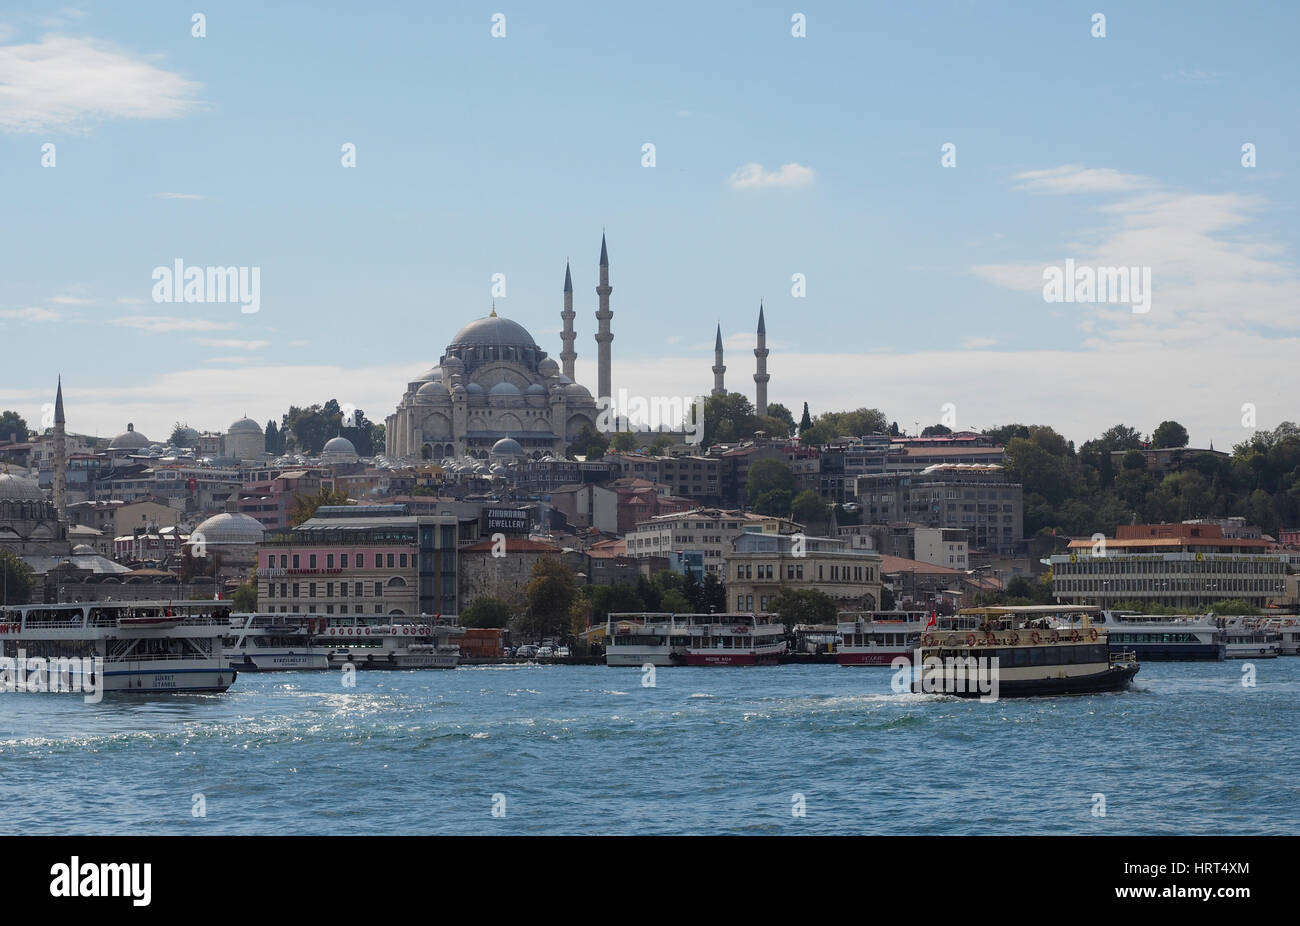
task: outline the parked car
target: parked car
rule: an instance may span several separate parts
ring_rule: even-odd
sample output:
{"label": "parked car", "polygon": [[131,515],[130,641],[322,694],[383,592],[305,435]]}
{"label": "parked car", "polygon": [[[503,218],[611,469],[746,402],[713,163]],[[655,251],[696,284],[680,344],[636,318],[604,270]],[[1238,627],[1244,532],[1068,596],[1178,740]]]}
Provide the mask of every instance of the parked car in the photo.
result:
{"label": "parked car", "polygon": [[570,657],[570,652],[569,647],[565,646],[561,646],[556,649],[556,657]]}
{"label": "parked car", "polygon": [[556,654],[554,648],[550,646],[541,646],[536,653],[537,658],[553,658]]}
{"label": "parked car", "polygon": [[530,644],[525,644],[518,647],[515,652],[515,658],[535,658],[538,654],[538,648]]}

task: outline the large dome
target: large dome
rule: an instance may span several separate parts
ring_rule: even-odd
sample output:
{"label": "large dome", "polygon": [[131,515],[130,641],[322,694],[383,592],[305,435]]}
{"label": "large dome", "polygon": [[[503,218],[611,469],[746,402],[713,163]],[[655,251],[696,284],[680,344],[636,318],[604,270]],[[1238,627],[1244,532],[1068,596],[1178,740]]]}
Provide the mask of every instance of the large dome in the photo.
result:
{"label": "large dome", "polygon": [[254,434],[261,436],[263,432],[261,426],[253,420],[246,417],[233,422],[230,426],[227,433],[232,435],[237,434]]}
{"label": "large dome", "polygon": [[13,501],[44,501],[44,495],[35,481],[15,474],[0,473],[0,500]]}
{"label": "large dome", "polygon": [[448,346],[448,350],[464,347],[509,347],[539,349],[527,330],[517,323],[501,316],[490,315],[471,322],[459,331]]}
{"label": "large dome", "polygon": [[323,453],[337,453],[356,455],[357,452],[352,442],[348,439],[341,436],[337,436],[325,443],[323,447]]}
{"label": "large dome", "polygon": [[226,512],[210,517],[198,525],[191,537],[191,543],[197,538],[193,535],[201,534],[205,544],[258,544],[264,539],[264,529],[261,523],[249,516],[241,513],[232,513]]}
{"label": "large dome", "polygon": [[128,423],[126,431],[119,434],[113,438],[109,445],[110,450],[138,450],[148,448],[151,443],[143,434],[134,430],[134,424]]}

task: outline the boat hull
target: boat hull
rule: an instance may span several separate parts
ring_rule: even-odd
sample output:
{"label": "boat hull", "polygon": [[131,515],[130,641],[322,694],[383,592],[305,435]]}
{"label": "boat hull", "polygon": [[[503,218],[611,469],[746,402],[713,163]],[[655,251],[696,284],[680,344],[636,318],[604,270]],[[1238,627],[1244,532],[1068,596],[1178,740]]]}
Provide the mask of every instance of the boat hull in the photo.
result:
{"label": "boat hull", "polygon": [[[998,698],[1072,695],[1114,692],[1128,687],[1139,670],[1139,665],[1120,665],[1110,667],[1104,671],[1091,674],[1065,677],[1016,680],[999,680]],[[958,697],[977,698],[984,696],[980,690],[967,690],[948,692],[926,692],[921,679],[913,680],[912,687],[913,693],[930,693],[951,694]]]}
{"label": "boat hull", "polygon": [[256,654],[230,654],[230,666],[239,671],[254,672],[327,670],[330,662],[324,653],[291,653],[277,654],[260,653]]}
{"label": "boat hull", "polygon": [[403,670],[426,669],[455,669],[459,662],[459,654],[389,654],[377,653],[375,654],[354,654],[350,656],[342,654],[332,654],[329,658],[330,667],[338,669],[350,665],[359,670]]}
{"label": "boat hull", "polygon": [[191,692],[225,692],[233,685],[238,673],[234,668],[213,666],[198,668],[106,668],[103,674],[104,692],[141,694]]}
{"label": "boat hull", "polygon": [[780,653],[765,653],[759,654],[746,652],[730,653],[700,652],[689,652],[686,658],[687,666],[740,666],[773,665],[779,664]]}
{"label": "boat hull", "polygon": [[912,650],[892,650],[846,651],[842,649],[837,651],[836,656],[837,663],[842,666],[889,666],[897,658],[911,658]]}

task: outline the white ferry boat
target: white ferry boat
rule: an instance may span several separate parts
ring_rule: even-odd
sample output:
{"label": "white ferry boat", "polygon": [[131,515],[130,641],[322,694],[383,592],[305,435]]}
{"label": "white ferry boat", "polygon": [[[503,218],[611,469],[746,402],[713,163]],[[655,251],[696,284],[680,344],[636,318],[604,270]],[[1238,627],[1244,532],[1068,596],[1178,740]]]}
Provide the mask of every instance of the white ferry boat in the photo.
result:
{"label": "white ferry boat", "polygon": [[[1161,615],[1146,615],[1124,610],[1104,610],[1090,618],[1093,624],[1107,628],[1111,645],[1134,652],[1140,661],[1174,661],[1223,660],[1228,656],[1223,628],[1212,614],[1167,616]],[[1065,622],[1078,622],[1078,615],[1064,615]]]}
{"label": "white ferry boat", "polygon": [[847,612],[841,614],[837,633],[836,656],[838,664],[842,666],[864,665],[887,666],[897,657],[911,658],[930,617],[928,612],[889,611],[885,612]]}
{"label": "white ferry boat", "polygon": [[156,693],[161,692],[225,692],[235,680],[236,671],[229,666],[223,654],[223,636],[229,624],[229,606],[215,601],[131,601],[7,606],[0,610],[0,655],[16,660],[21,655],[53,666],[53,660],[102,659],[102,679],[86,678],[81,684],[101,685],[104,692]]}
{"label": "white ferry boat", "polygon": [[1279,654],[1285,656],[1293,656],[1300,655],[1300,619],[1291,617],[1283,618],[1269,618],[1261,622],[1262,629],[1279,634]]}
{"label": "white ferry boat", "polygon": [[690,639],[690,623],[668,613],[618,613],[608,615],[606,630],[606,666],[629,667],[686,665]]}
{"label": "white ferry boat", "polygon": [[690,628],[686,657],[687,666],[731,666],[776,665],[787,650],[784,627],[770,615],[757,615],[744,613],[676,615],[679,620],[685,620]]}
{"label": "white ferry boat", "polygon": [[328,647],[315,638],[327,629],[327,618],[314,615],[266,614],[232,614],[224,641],[225,656],[235,670],[252,672],[275,671],[324,670],[329,668]]}
{"label": "white ferry boat", "polygon": [[979,697],[985,694],[992,659],[998,659],[995,673],[997,697],[1076,694],[1114,691],[1127,687],[1140,668],[1133,652],[1111,650],[1107,627],[1094,625],[1091,619],[1100,609],[1088,606],[1048,605],[965,609],[950,617],[938,617],[936,626],[923,633],[912,686],[914,692]]}
{"label": "white ferry boat", "polygon": [[1277,658],[1281,652],[1281,632],[1264,628],[1258,621],[1238,617],[1224,619],[1224,638],[1227,659],[1246,659]]}
{"label": "white ferry boat", "polygon": [[340,668],[347,665],[369,670],[431,669],[456,668],[460,657],[460,646],[449,642],[452,637],[464,635],[464,629],[447,619],[422,617],[384,624],[366,622],[360,617],[352,619],[330,618],[330,624],[317,638],[327,644],[327,658],[331,668]]}

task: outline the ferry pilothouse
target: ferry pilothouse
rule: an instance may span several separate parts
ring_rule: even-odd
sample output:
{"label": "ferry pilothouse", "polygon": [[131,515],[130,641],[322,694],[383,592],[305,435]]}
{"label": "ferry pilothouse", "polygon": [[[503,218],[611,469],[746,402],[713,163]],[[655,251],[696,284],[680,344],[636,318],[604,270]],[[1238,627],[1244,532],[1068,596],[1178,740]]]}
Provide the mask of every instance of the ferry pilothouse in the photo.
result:
{"label": "ferry pilothouse", "polygon": [[731,666],[776,665],[787,650],[784,626],[768,614],[726,613],[677,615],[678,619],[685,619],[689,628],[689,641],[686,653],[687,666]]}
{"label": "ferry pilothouse", "polygon": [[48,665],[57,660],[102,660],[102,680],[92,680],[106,692],[156,693],[161,692],[225,692],[235,680],[236,671],[229,666],[223,652],[223,637],[229,626],[230,606],[215,601],[157,601],[99,602],[60,603],[0,607],[0,654],[8,659],[38,660]]}
{"label": "ferry pilothouse", "polygon": [[837,663],[842,666],[866,665],[871,666],[889,666],[896,657],[911,658],[931,615],[927,612],[878,611],[874,612],[846,612],[839,615],[836,650]]}
{"label": "ferry pilothouse", "polygon": [[231,615],[224,641],[224,650],[229,664],[237,670],[254,672],[275,671],[324,670],[329,668],[329,647],[316,637],[326,631],[328,618],[315,615],[246,613]]}
{"label": "ferry pilothouse", "polygon": [[329,624],[317,638],[326,644],[328,661],[331,668],[341,668],[350,664],[357,669],[382,670],[456,668],[460,657],[460,648],[449,639],[464,635],[464,630],[455,623],[454,619],[421,615],[416,618],[397,618],[390,616],[388,623],[368,622],[363,618],[329,618]]}
{"label": "ferry pilothouse", "polygon": [[617,667],[640,667],[648,664],[659,667],[686,665],[690,639],[690,624],[684,617],[666,613],[612,613],[607,617],[605,665]]}
{"label": "ferry pilothouse", "polygon": [[1133,652],[1112,650],[1106,627],[1094,625],[1091,619],[1100,609],[1088,606],[1047,605],[964,609],[950,617],[937,617],[936,625],[924,631],[913,669],[912,691],[919,693],[952,694],[965,697],[981,697],[992,687],[996,697],[1077,694],[1116,691],[1128,686],[1140,668]]}

